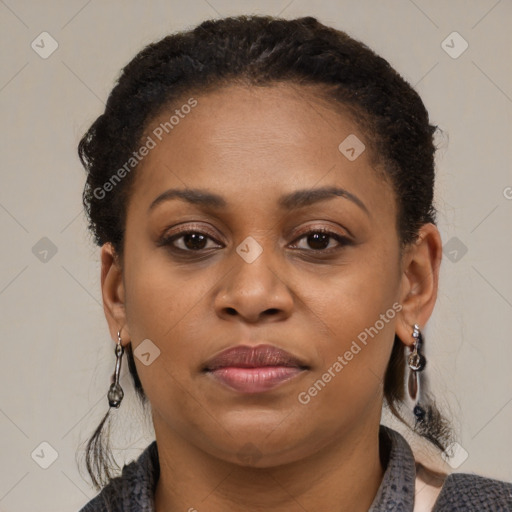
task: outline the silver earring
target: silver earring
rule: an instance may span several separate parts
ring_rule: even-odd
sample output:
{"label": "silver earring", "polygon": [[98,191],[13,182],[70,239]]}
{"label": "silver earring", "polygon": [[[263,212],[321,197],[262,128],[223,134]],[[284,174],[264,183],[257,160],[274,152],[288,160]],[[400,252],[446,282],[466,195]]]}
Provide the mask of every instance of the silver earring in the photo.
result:
{"label": "silver earring", "polygon": [[413,412],[417,421],[423,421],[425,418],[426,412],[423,405],[424,386],[422,381],[421,374],[426,365],[426,358],[421,352],[423,342],[423,338],[419,326],[415,323],[414,326],[412,336],[414,339],[414,344],[411,353],[408,358],[409,373],[408,382],[408,389],[409,395],[413,403]]}
{"label": "silver earring", "polygon": [[117,334],[118,340],[115,349],[116,360],[115,369],[114,373],[112,377],[112,382],[107,397],[108,395],[109,406],[112,407],[119,408],[119,407],[124,396],[124,393],[119,383],[119,377],[120,373],[122,356],[124,352],[124,347],[122,346],[121,339],[120,330]]}

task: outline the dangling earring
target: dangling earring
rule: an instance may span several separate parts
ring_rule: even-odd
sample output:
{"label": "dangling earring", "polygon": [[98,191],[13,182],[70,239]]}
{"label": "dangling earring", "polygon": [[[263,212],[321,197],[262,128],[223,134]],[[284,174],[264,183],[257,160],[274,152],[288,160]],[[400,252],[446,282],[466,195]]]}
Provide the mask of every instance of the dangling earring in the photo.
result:
{"label": "dangling earring", "polygon": [[119,383],[119,379],[121,364],[122,356],[124,352],[124,347],[122,346],[121,339],[120,330],[117,334],[118,340],[115,349],[116,360],[115,369],[114,373],[112,377],[112,382],[108,394],[109,406],[112,407],[119,408],[119,407],[124,396],[124,393]]}
{"label": "dangling earring", "polygon": [[409,373],[408,382],[408,389],[409,395],[413,403],[413,411],[417,422],[425,419],[426,412],[423,403],[424,392],[422,380],[420,376],[426,365],[426,357],[420,352],[423,343],[423,339],[418,325],[414,323],[414,327],[412,335],[414,339],[414,345],[411,353],[408,358]]}

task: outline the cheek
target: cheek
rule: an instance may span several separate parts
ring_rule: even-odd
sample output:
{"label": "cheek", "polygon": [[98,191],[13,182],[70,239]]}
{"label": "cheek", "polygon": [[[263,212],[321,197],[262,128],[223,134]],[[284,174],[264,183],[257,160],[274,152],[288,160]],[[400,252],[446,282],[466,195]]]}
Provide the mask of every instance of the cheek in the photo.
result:
{"label": "cheek", "polygon": [[[315,407],[327,406],[331,403],[336,403],[345,410],[360,411],[373,397],[378,398],[394,339],[396,317],[402,306],[398,303],[399,291],[398,252],[375,251],[374,258],[369,250],[363,258],[355,259],[337,273],[333,274],[320,285],[315,277],[305,284],[304,290],[309,289],[307,297],[303,297],[315,319],[320,319],[323,330],[317,341],[317,348],[322,364],[311,378],[311,393],[304,389],[308,395],[319,396]],[[342,412],[333,410],[333,417]]]}
{"label": "cheek", "polygon": [[331,304],[336,304],[336,310],[329,315],[324,312],[323,320],[330,327],[330,335],[317,340],[317,351],[322,364],[312,372],[310,379],[306,380],[296,396],[296,400],[305,407],[309,418],[322,416],[322,425],[316,428],[329,432],[361,421],[364,417],[380,414],[383,392],[384,376],[391,353],[395,330],[394,326],[398,303],[391,303],[378,296],[373,299],[363,294],[358,298],[353,295],[349,301],[341,294],[337,297],[331,296]]}
{"label": "cheek", "polygon": [[[167,338],[172,337],[174,332],[182,328],[182,323],[200,302],[212,285],[205,281],[201,273],[201,279],[197,279],[193,273],[176,264],[171,262],[164,248],[157,249],[149,243],[137,245],[132,243],[130,249],[130,261],[126,261],[125,272],[127,317],[130,324],[130,332],[135,339],[154,338],[162,341]],[[139,236],[143,238],[144,232]]]}
{"label": "cheek", "polygon": [[[399,298],[400,280],[398,265],[398,251],[388,247],[380,247],[374,242],[367,248],[362,248],[347,256],[343,266],[323,275],[310,274],[306,279],[301,278],[303,299],[312,311],[325,325],[331,329],[330,336],[347,341],[356,337],[360,332],[374,324]],[[390,313],[392,325],[396,315],[393,309]],[[379,330],[384,330],[379,321]]]}
{"label": "cheek", "polygon": [[201,339],[200,330],[203,317],[198,319],[198,311],[204,311],[204,301],[212,284],[202,279],[184,279],[183,274],[156,260],[145,260],[143,264],[131,264],[132,271],[126,270],[126,313],[134,352],[142,341],[148,339],[157,346],[160,352],[154,364],[146,366],[136,359],[137,369],[143,385],[149,394],[153,381],[177,378],[180,383],[194,360],[196,347],[193,340]]}
{"label": "cheek", "polygon": [[[204,283],[186,283],[172,272],[163,272],[155,265],[148,264],[129,280],[126,292],[126,311],[137,373],[154,412],[164,419],[174,430],[182,432],[184,436],[188,431],[206,429],[208,425],[205,419],[204,404],[199,405],[190,386],[190,374],[193,363],[197,358],[197,345],[193,341],[204,338],[204,333],[199,333],[201,322],[196,313],[201,307],[201,302],[208,290]],[[157,357],[147,365],[144,360],[137,357],[137,353],[142,353],[142,342],[148,339],[157,347]]]}

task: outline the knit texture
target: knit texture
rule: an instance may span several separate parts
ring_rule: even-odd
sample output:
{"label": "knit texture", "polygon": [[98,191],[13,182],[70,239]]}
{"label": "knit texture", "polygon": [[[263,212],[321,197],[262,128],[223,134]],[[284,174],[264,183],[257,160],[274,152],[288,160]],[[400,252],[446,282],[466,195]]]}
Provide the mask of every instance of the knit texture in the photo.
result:
{"label": "knit texture", "polygon": [[[157,444],[154,440],[141,454],[138,459],[124,466],[121,475],[115,478],[95,497],[78,512],[155,512],[154,503],[154,495],[160,472]],[[387,463],[383,479],[372,504],[368,512],[414,512],[416,466],[412,451],[405,439],[396,431],[381,425],[379,435],[381,451],[386,454]],[[446,477],[445,481],[432,512],[512,512],[512,484],[471,474],[454,473]],[[340,503],[340,512],[343,507]]]}

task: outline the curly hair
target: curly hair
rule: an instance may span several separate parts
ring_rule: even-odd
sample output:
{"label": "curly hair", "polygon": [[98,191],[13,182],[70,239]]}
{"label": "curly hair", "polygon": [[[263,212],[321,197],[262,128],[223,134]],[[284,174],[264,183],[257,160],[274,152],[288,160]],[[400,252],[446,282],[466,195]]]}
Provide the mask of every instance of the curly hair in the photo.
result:
{"label": "curly hair", "polygon": [[[172,34],[143,48],[123,69],[108,98],[104,113],[98,117],[81,139],[78,149],[80,159],[88,174],[83,193],[83,202],[96,245],[110,242],[122,263],[127,203],[134,185],[136,171],[128,173],[110,192],[107,200],[98,192],[133,155],[150,123],[165,109],[194,94],[203,94],[230,85],[267,86],[279,83],[316,86],[318,97],[334,110],[344,109],[356,114],[355,121],[367,136],[372,152],[393,188],[397,204],[397,229],[402,248],[414,241],[424,223],[435,223],[434,194],[434,134],[437,128],[430,124],[427,111],[419,95],[387,62],[364,44],[352,38],[344,32],[324,25],[312,16],[289,20],[268,16],[244,16],[205,21],[193,29]],[[396,335],[384,382],[384,397],[392,413],[404,423],[409,424],[403,417],[405,355],[402,341]],[[110,408],[87,445],[87,469],[97,489],[110,481],[108,439],[104,440],[103,431]],[[430,398],[425,416],[411,427],[438,448],[444,449],[449,439],[449,425]],[[144,407],[147,399],[137,374],[130,343],[127,347],[128,364],[137,395]]]}

